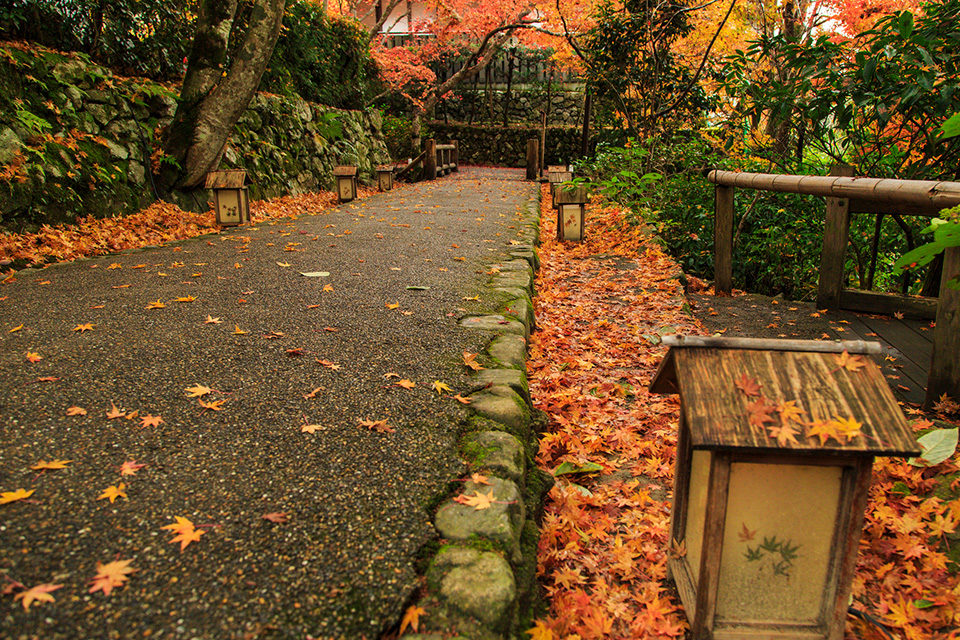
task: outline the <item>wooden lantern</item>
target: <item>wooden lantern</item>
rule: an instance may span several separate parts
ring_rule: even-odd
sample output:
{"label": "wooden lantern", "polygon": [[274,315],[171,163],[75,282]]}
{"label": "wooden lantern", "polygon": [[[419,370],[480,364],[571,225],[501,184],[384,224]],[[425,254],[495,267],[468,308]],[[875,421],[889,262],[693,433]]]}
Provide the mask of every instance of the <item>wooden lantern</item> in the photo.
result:
{"label": "wooden lantern", "polygon": [[394,171],[392,165],[381,165],[377,167],[378,187],[380,192],[391,191],[393,187]]}
{"label": "wooden lantern", "polygon": [[578,186],[562,183],[558,183],[555,188],[554,203],[557,210],[557,236],[560,241],[582,241],[584,233],[585,211],[585,206],[587,199],[587,190],[585,186]]}
{"label": "wooden lantern", "polygon": [[548,166],[548,181],[550,185],[550,192],[552,201],[556,208],[556,189],[559,184],[572,180],[574,174],[565,166]]}
{"label": "wooden lantern", "polygon": [[251,182],[245,170],[210,171],[206,177],[205,188],[213,190],[215,204],[214,208],[216,221],[220,226],[236,226],[250,221],[248,186]]}
{"label": "wooden lantern", "polygon": [[357,166],[336,166],[333,172],[337,182],[337,191],[340,202],[348,202],[354,200],[357,196]]}
{"label": "wooden lantern", "polygon": [[861,354],[881,352],[878,343],[681,337],[667,336],[663,342],[671,347],[650,387],[653,393],[679,393],[681,401],[669,567],[690,622],[693,640],[821,639],[842,640],[874,456],[919,456],[920,450],[897,403],[876,364]]}

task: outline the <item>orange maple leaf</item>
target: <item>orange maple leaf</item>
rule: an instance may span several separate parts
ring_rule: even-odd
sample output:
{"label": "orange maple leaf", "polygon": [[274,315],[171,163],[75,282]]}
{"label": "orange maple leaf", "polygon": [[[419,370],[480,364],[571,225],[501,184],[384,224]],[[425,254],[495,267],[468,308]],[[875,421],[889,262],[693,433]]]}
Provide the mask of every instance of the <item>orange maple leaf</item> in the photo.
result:
{"label": "orange maple leaf", "polygon": [[555,636],[552,630],[542,621],[536,619],[535,626],[525,631],[525,633],[531,636],[531,640],[555,640]]}
{"label": "orange maple leaf", "polygon": [[144,415],[141,419],[141,427],[156,427],[165,422],[160,415]]}
{"label": "orange maple leaf", "polygon": [[175,515],[175,523],[161,527],[163,529],[172,531],[176,536],[168,542],[173,543],[181,543],[181,552],[192,542],[197,541],[206,532],[196,529],[194,525],[189,519]]}
{"label": "orange maple leaf", "polygon": [[289,521],[289,515],[284,512],[274,512],[270,513],[262,514],[261,518],[269,521],[274,523],[281,524],[285,523]]}
{"label": "orange maple leaf", "polygon": [[825,444],[831,437],[841,444],[848,442],[860,435],[862,424],[851,418],[844,419],[834,419],[827,421],[820,421],[811,423],[808,427],[806,434],[807,438],[818,437],[821,445]]}
{"label": "orange maple leaf", "polygon": [[203,385],[198,384],[184,389],[187,394],[186,398],[187,397],[192,398],[197,397],[201,397],[208,394],[212,392],[212,389]]}
{"label": "orange maple leaf", "polygon": [[742,523],[742,528],[740,532],[738,532],[738,539],[742,542],[753,540],[758,530],[750,530],[745,523]]}
{"label": "orange maple leaf", "polygon": [[767,425],[768,437],[776,438],[778,445],[785,447],[789,444],[799,444],[795,437],[799,432],[798,427],[786,422],[782,422],[780,426],[772,425]]}
{"label": "orange maple leaf", "polygon": [[106,415],[107,419],[113,419],[120,418],[125,416],[125,411],[120,409],[111,401],[111,409],[107,411]]}
{"label": "orange maple leaf", "polygon": [[851,372],[856,372],[867,364],[865,360],[860,355],[851,355],[845,349],[841,354],[835,357],[835,361],[839,368],[845,369]]}
{"label": "orange maple leaf", "polygon": [[796,401],[789,401],[785,402],[781,402],[776,405],[776,410],[779,414],[782,423],[794,422],[801,423],[803,422],[801,418],[804,413],[803,409],[795,405]]}
{"label": "orange maple leaf", "polygon": [[203,409],[205,411],[209,410],[214,411],[223,411],[223,404],[227,401],[223,399],[209,402],[205,402],[202,398],[198,398],[198,402]]}
{"label": "orange maple leaf", "polygon": [[420,616],[425,615],[426,611],[419,606],[413,605],[407,609],[401,621],[399,633],[401,636],[408,627],[416,633],[419,629],[419,620]]}
{"label": "orange maple leaf", "polygon": [[80,407],[76,406],[71,406],[65,412],[67,416],[85,416],[88,412],[84,409]]}
{"label": "orange maple leaf", "polygon": [[744,372],[740,378],[734,381],[736,387],[749,397],[760,396],[760,386],[756,380],[749,377]]}
{"label": "orange maple leaf", "polygon": [[144,309],[160,309],[165,308],[166,305],[159,299],[157,301],[151,302]]}
{"label": "orange maple leaf", "polygon": [[204,324],[219,324],[223,321],[218,317],[215,318],[208,314],[205,320],[204,319]]}
{"label": "orange maple leaf", "polygon": [[465,351],[464,350],[463,354],[463,361],[466,367],[467,367],[474,371],[479,371],[485,368],[477,362],[476,359],[478,354]]}
{"label": "orange maple leaf", "polygon": [[94,593],[101,590],[108,597],[114,588],[122,587],[127,580],[129,575],[138,570],[130,566],[131,560],[117,560],[106,564],[97,563],[97,574],[90,580],[91,586],[88,590],[88,593]]}
{"label": "orange maple leaf", "polygon": [[125,484],[122,482],[115,486],[110,486],[102,492],[100,496],[96,500],[108,499],[112,505],[116,499],[121,497],[126,499],[128,497],[125,491]]}
{"label": "orange maple leaf", "polygon": [[40,584],[15,595],[14,600],[20,600],[24,609],[28,610],[33,603],[52,602],[55,600],[50,594],[64,585],[56,584]]}
{"label": "orange maple leaf", "polygon": [[85,324],[80,324],[75,327],[73,331],[82,333],[88,331],[92,331],[95,325],[91,323],[87,323]]}
{"label": "orange maple leaf", "polygon": [[407,379],[401,379],[394,384],[406,389],[412,389],[416,386],[415,382],[411,381]]}
{"label": "orange maple leaf", "polygon": [[301,432],[306,433],[312,434],[319,430],[323,428],[320,424],[306,424],[301,427]]}
{"label": "orange maple leaf", "polygon": [[750,425],[756,427],[763,427],[766,423],[775,421],[771,414],[776,410],[775,406],[767,403],[765,398],[761,396],[756,401],[752,402],[747,405],[748,419]]}
{"label": "orange maple leaf", "polygon": [[38,362],[44,358],[39,353],[33,352],[27,352],[26,356],[26,360],[33,363]]}
{"label": "orange maple leaf", "polygon": [[453,400],[454,399],[462,404],[471,404],[473,401],[473,399],[469,397],[464,397],[459,394],[457,394],[453,396]]}
{"label": "orange maple leaf", "polygon": [[396,430],[389,426],[386,419],[374,421],[363,419],[359,419],[360,425],[379,433],[394,433]]}

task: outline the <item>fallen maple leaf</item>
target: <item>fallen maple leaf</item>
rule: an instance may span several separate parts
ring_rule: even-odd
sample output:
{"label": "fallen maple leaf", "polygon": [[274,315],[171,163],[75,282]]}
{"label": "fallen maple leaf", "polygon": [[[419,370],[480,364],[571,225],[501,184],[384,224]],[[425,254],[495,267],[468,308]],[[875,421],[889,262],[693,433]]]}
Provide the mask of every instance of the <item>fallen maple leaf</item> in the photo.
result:
{"label": "fallen maple leaf", "polygon": [[438,395],[442,395],[443,392],[448,392],[452,391],[451,387],[441,381],[437,380],[432,383],[431,386],[438,394]]}
{"label": "fallen maple leaf", "polygon": [[290,263],[282,262],[276,262],[277,265],[284,268],[289,267],[292,265]]}
{"label": "fallen maple leaf", "polygon": [[766,423],[775,421],[771,414],[776,410],[775,406],[767,403],[765,398],[761,396],[756,401],[752,402],[747,405],[748,421],[751,426],[762,428]]}
{"label": "fallen maple leaf", "polygon": [[464,351],[463,354],[463,361],[466,367],[467,367],[474,371],[479,371],[485,368],[477,362],[476,358],[478,354]]}
{"label": "fallen maple leaf", "polygon": [[144,308],[148,309],[158,309],[165,308],[166,305],[159,299],[157,301],[151,302]]}
{"label": "fallen maple leaf", "polygon": [[91,323],[87,323],[85,324],[80,324],[74,327],[73,331],[78,331],[82,333],[88,331],[92,331],[95,325]]}
{"label": "fallen maple leaf", "polygon": [[175,516],[175,523],[160,528],[171,531],[176,535],[168,542],[175,543],[179,542],[181,545],[181,552],[191,543],[197,541],[206,532],[196,529],[190,520],[179,516]]}
{"label": "fallen maple leaf", "polygon": [[379,433],[394,433],[396,430],[388,425],[386,419],[374,421],[362,419],[359,419],[360,425]]}
{"label": "fallen maple leaf", "polygon": [[288,357],[301,357],[305,355],[305,352],[303,348],[292,348],[285,351],[285,352]]}
{"label": "fallen maple leaf", "polygon": [[737,388],[741,390],[747,396],[751,397],[760,395],[760,386],[755,379],[748,377],[744,372],[740,378],[734,381]]}
{"label": "fallen maple leaf", "polygon": [[409,627],[412,631],[417,632],[419,628],[419,618],[427,612],[424,609],[418,606],[414,605],[407,609],[401,621],[399,632],[400,635],[403,635],[404,631]]}
{"label": "fallen maple leaf", "polygon": [[262,514],[261,518],[269,521],[274,523],[281,524],[285,523],[289,521],[289,517],[287,513],[283,512],[275,512],[271,513]]}
{"label": "fallen maple leaf", "polygon": [[220,318],[219,317],[215,318],[208,314],[204,322],[204,324],[219,324],[222,322]]}
{"label": "fallen maple leaf", "polygon": [[843,444],[860,435],[862,424],[851,418],[844,419],[833,419],[828,421],[814,422],[809,425],[806,434],[807,438],[818,437],[821,445],[825,444],[830,437],[834,438],[838,443]]}
{"label": "fallen maple leaf", "polygon": [[237,325],[235,325],[235,329],[232,333],[235,335],[245,335],[249,333],[248,331],[244,330],[243,330]]}
{"label": "fallen maple leaf", "polygon": [[141,419],[141,427],[156,427],[165,422],[164,421],[161,416],[157,415],[156,416],[150,415],[144,415]]}
{"label": "fallen maple leaf", "polygon": [[266,339],[278,339],[284,337],[285,334],[283,332],[275,331],[271,331],[262,336]]}
{"label": "fallen maple leaf", "polygon": [[306,394],[303,394],[303,397],[309,399],[315,398],[318,392],[322,391],[323,389],[322,387],[319,387],[315,388],[310,392]]}
{"label": "fallen maple leaf", "polygon": [[137,471],[146,466],[147,465],[138,463],[134,460],[124,462],[120,467],[120,476],[129,476],[136,475]]}
{"label": "fallen maple leaf", "polygon": [[130,566],[131,560],[118,560],[105,564],[97,563],[97,574],[90,580],[91,586],[88,590],[88,593],[94,593],[101,590],[108,597],[112,590],[123,586],[125,582],[129,579],[129,574],[138,570]]}
{"label": "fallen maple leaf", "polygon": [[71,406],[66,410],[65,414],[68,416],[84,416],[88,414],[87,410],[77,406]]}
{"label": "fallen maple leaf", "polygon": [[26,356],[26,360],[33,363],[42,360],[43,358],[39,353],[33,352],[27,352]]}
{"label": "fallen maple leaf", "polygon": [[191,296],[187,296],[179,297],[175,298],[175,301],[179,303],[189,303],[194,301],[197,299],[195,296]]}
{"label": "fallen maple leaf", "polygon": [[317,358],[315,361],[325,367],[335,371],[341,369],[341,365],[328,361]]}
{"label": "fallen maple leaf", "polygon": [[468,506],[472,506],[476,510],[483,510],[489,508],[495,500],[492,488],[487,494],[483,494],[476,490],[473,495],[467,494],[462,494],[454,498],[455,502]]}
{"label": "fallen maple leaf", "polygon": [[125,491],[125,484],[122,482],[115,486],[111,485],[98,496],[97,500],[108,499],[112,505],[116,499],[120,497],[124,498],[128,497]]}
{"label": "fallen maple leaf", "polygon": [[54,376],[44,376],[42,377],[38,377],[36,381],[39,382],[54,382],[58,380],[59,380],[59,378]]}
{"label": "fallen maple leaf", "polygon": [[66,466],[74,461],[71,460],[55,460],[48,462],[42,460],[30,467],[31,469],[40,471],[51,470],[58,470],[66,468]]}
{"label": "fallen maple leaf", "polygon": [[308,433],[312,434],[319,430],[323,428],[320,424],[306,424],[301,427],[301,432]]}
{"label": "fallen maple leaf", "polygon": [[32,490],[19,489],[12,492],[0,492],[0,505],[22,500],[30,497],[36,490]]}
{"label": "fallen maple leaf", "polygon": [[64,585],[56,584],[40,584],[15,595],[15,600],[20,600],[25,610],[29,610],[30,606],[35,602],[39,603],[46,602],[53,602],[54,600],[50,593],[62,587]]}
{"label": "fallen maple leaf", "polygon": [[198,402],[204,410],[219,411],[223,411],[223,404],[227,401],[223,399],[209,402],[208,403],[198,397]]}
{"label": "fallen maple leaf", "polygon": [[194,386],[186,388],[184,390],[189,398],[200,397],[208,394],[212,392],[212,389],[203,385],[194,385]]}
{"label": "fallen maple leaf", "polygon": [[21,331],[24,327],[24,326],[25,325],[21,324],[8,330],[9,333],[13,333]]}
{"label": "fallen maple leaf", "polygon": [[845,349],[841,354],[835,357],[835,361],[839,368],[845,369],[851,372],[856,372],[862,367],[866,366],[866,362],[860,355],[851,355]]}
{"label": "fallen maple leaf", "polygon": [[399,308],[399,303],[386,303],[385,305],[387,309],[391,309],[391,310]]}
{"label": "fallen maple leaf", "polygon": [[793,422],[800,424],[803,422],[801,418],[804,413],[802,409],[796,406],[795,401],[789,401],[785,402],[781,402],[776,405],[776,410],[779,414],[782,423]]}
{"label": "fallen maple leaf", "polygon": [[488,477],[479,473],[475,472],[471,474],[469,480],[477,484],[486,485],[490,485]]}
{"label": "fallen maple leaf", "polygon": [[334,290],[333,286],[329,284],[325,284],[322,290],[324,292],[333,292]]}
{"label": "fallen maple leaf", "polygon": [[670,556],[675,559],[683,558],[687,555],[686,540],[678,542],[675,538],[671,540]]}
{"label": "fallen maple leaf", "polygon": [[413,389],[416,385],[416,383],[407,379],[402,379],[393,384],[397,386],[407,389]]}
{"label": "fallen maple leaf", "polygon": [[555,636],[550,628],[542,621],[536,619],[535,626],[525,631],[525,633],[531,636],[530,640],[555,640]]}
{"label": "fallen maple leaf", "polygon": [[799,444],[795,437],[799,432],[798,427],[786,422],[782,422],[781,426],[771,425],[767,426],[768,436],[772,438],[776,438],[778,445],[784,447],[790,444]]}
{"label": "fallen maple leaf", "polygon": [[462,404],[468,405],[472,403],[473,399],[468,397],[464,397],[459,394],[457,394],[451,397]]}
{"label": "fallen maple leaf", "polygon": [[107,419],[114,419],[123,417],[125,415],[125,411],[120,409],[111,401],[111,409],[107,411],[106,415]]}

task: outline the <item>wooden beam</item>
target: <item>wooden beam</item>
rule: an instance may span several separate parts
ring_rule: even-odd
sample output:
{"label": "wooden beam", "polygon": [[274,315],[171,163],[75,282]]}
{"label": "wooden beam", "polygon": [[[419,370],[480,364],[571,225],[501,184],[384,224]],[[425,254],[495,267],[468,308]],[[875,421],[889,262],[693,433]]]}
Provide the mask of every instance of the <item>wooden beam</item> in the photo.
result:
{"label": "wooden beam", "polygon": [[434,180],[437,176],[437,168],[436,145],[435,140],[431,138],[425,141],[425,152],[423,164],[424,168],[423,175],[423,180]]}
{"label": "wooden beam", "polygon": [[851,214],[875,214],[880,213],[888,215],[914,215],[926,217],[935,217],[939,215],[943,207],[936,205],[929,205],[888,202],[882,202],[852,198],[851,197],[849,207]]}
{"label": "wooden beam", "polygon": [[933,353],[924,406],[929,408],[944,394],[960,402],[960,291],[947,286],[948,281],[960,275],[960,247],[949,247],[945,250],[939,302],[937,310]]}
{"label": "wooden beam", "polygon": [[715,188],[715,217],[714,240],[714,283],[715,295],[730,295],[732,291],[732,261],[733,239],[734,199],[734,187],[718,185]]}
{"label": "wooden beam", "polygon": [[857,312],[887,315],[901,314],[905,317],[926,320],[934,319],[937,313],[937,299],[849,289],[845,289],[841,291],[839,308]]}
{"label": "wooden beam", "polygon": [[752,173],[712,170],[706,175],[709,181],[720,185],[839,198],[865,200],[888,203],[909,204],[947,208],[960,204],[960,182],[884,179],[861,177],[851,177],[852,173],[835,173],[830,176],[812,176]]}
{"label": "wooden beam", "polygon": [[[850,215],[848,198],[827,197],[826,210],[817,301],[818,308],[837,309],[840,305],[840,295],[845,281],[845,253],[848,241]],[[852,175],[853,168],[845,165],[836,165],[831,173]]]}
{"label": "wooden beam", "polygon": [[539,142],[535,137],[527,140],[526,161],[526,180],[536,180],[539,176],[539,160],[538,158]]}

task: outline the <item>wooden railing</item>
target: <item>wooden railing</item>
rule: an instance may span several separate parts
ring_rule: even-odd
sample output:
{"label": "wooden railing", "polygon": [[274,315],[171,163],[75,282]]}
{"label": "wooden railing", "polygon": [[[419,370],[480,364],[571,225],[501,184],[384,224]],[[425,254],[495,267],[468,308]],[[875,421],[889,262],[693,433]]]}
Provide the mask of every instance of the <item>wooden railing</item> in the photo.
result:
{"label": "wooden railing", "polygon": [[458,141],[454,140],[447,144],[438,145],[434,139],[429,139],[425,142],[423,151],[409,163],[398,171],[395,177],[399,178],[412,170],[415,166],[422,165],[423,170],[421,180],[431,180],[459,170],[459,148]]}
{"label": "wooden railing", "polygon": [[960,247],[947,249],[944,256],[939,299],[871,292],[845,288],[845,253],[848,245],[851,214],[938,216],[941,210],[960,204],[960,183],[849,177],[849,167],[838,167],[837,176],[812,176],[748,173],[714,170],[708,173],[708,180],[715,184],[714,281],[716,295],[730,295],[732,288],[732,267],[735,188],[746,188],[826,197],[826,209],[817,302],[819,308],[848,310],[884,314],[902,313],[906,316],[937,319],[934,334],[934,353],[927,387],[927,405],[935,395],[945,392],[960,399],[960,293],[947,287],[946,283],[960,272]]}

